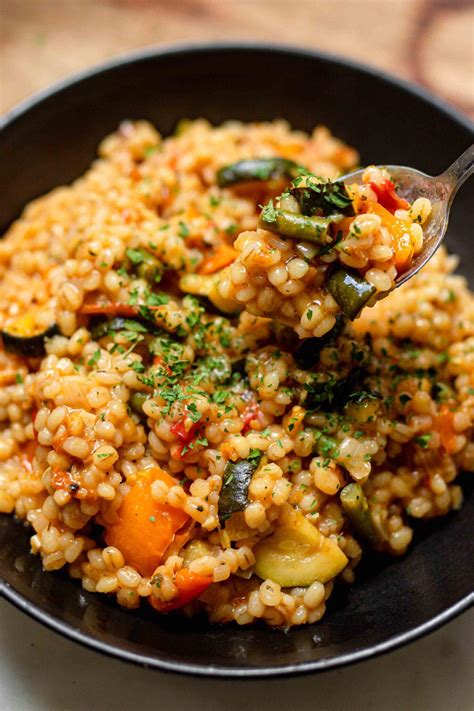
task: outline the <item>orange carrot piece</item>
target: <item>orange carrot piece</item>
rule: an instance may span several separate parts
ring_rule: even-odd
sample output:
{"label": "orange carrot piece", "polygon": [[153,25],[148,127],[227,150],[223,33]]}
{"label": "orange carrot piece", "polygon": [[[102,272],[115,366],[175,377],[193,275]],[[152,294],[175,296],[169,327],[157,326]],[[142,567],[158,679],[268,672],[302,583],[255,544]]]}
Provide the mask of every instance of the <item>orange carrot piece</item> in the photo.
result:
{"label": "orange carrot piece", "polygon": [[238,253],[233,247],[227,244],[221,244],[212,255],[205,260],[199,270],[199,274],[208,275],[220,270],[232,263],[236,258]]}
{"label": "orange carrot piece", "polygon": [[0,372],[0,387],[7,386],[11,384],[15,383],[16,375],[17,371],[10,369],[6,369],[2,372]]}
{"label": "orange carrot piece", "polygon": [[440,435],[441,443],[448,454],[453,453],[456,445],[456,435],[453,424],[454,414],[445,403],[441,407],[436,419],[437,429]]}
{"label": "orange carrot piece", "polygon": [[142,575],[150,576],[161,562],[165,551],[174,539],[176,532],[183,527],[188,520],[188,516],[184,512],[169,505],[156,503],[151,494],[151,485],[154,480],[159,479],[170,486],[176,485],[176,481],[159,467],[155,467],[142,473],[137,479],[124,499],[118,511],[119,522],[107,527],[105,538],[107,544],[118,548],[122,553],[127,564],[136,568]]}
{"label": "orange carrot piece", "polygon": [[350,217],[346,217],[341,220],[337,223],[336,230],[337,231],[341,230],[344,234],[348,232],[353,221],[355,217],[356,216],[352,216]]}
{"label": "orange carrot piece", "polygon": [[153,607],[160,612],[168,612],[182,607],[186,605],[194,599],[198,598],[209,586],[212,582],[212,577],[200,575],[191,572],[186,568],[182,568],[176,574],[174,583],[178,589],[178,596],[172,600],[167,602],[158,599],[152,596],[149,599]]}
{"label": "orange carrot piece", "polygon": [[84,304],[78,312],[82,315],[103,315],[116,316],[133,317],[138,314],[138,310],[136,307],[121,303],[107,303],[103,304],[97,303],[91,303],[87,304]]}

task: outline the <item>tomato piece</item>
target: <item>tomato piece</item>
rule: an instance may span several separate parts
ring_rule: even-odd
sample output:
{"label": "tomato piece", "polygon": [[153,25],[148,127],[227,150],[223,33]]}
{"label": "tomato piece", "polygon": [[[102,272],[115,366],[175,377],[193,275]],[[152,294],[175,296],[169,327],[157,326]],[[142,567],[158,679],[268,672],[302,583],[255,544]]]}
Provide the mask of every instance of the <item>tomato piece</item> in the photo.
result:
{"label": "tomato piece", "polygon": [[170,430],[185,444],[189,444],[194,437],[197,429],[199,425],[199,422],[194,422],[188,430],[186,429],[184,423],[184,419],[178,421],[174,423],[170,426]]}
{"label": "tomato piece", "polygon": [[243,427],[240,434],[243,434],[250,430],[252,421],[259,418],[263,414],[260,408],[256,402],[248,406],[242,411],[241,418],[243,422]]}
{"label": "tomato piece", "polygon": [[410,206],[407,201],[397,195],[394,183],[388,179],[379,184],[372,181],[370,183],[371,189],[375,192],[379,204],[380,204],[393,214],[397,209],[408,209]]}
{"label": "tomato piece", "polygon": [[161,564],[164,553],[175,537],[176,532],[182,528],[189,518],[184,512],[169,505],[156,503],[151,494],[151,485],[154,480],[160,479],[170,486],[176,485],[177,481],[158,467],[144,471],[139,477],[123,500],[118,512],[118,522],[107,527],[105,537],[107,544],[118,548],[122,553],[127,564],[136,568],[142,575],[151,576],[156,568]]}
{"label": "tomato piece", "polygon": [[177,436],[180,441],[181,445],[178,457],[183,458],[186,452],[188,451],[190,443],[193,441],[197,434],[201,422],[193,422],[189,429],[185,429],[184,417],[177,421],[170,426],[170,431]]}
{"label": "tomato piece", "polygon": [[169,366],[164,360],[161,356],[158,355],[153,358],[153,363],[154,365],[158,365],[168,374],[166,375],[171,375],[173,374],[172,370]]}
{"label": "tomato piece", "polygon": [[174,582],[178,590],[178,596],[169,602],[162,601],[152,596],[149,598],[152,606],[158,611],[164,613],[183,607],[201,595],[209,586],[212,582],[212,577],[199,575],[191,572],[186,568],[182,568],[176,574]]}

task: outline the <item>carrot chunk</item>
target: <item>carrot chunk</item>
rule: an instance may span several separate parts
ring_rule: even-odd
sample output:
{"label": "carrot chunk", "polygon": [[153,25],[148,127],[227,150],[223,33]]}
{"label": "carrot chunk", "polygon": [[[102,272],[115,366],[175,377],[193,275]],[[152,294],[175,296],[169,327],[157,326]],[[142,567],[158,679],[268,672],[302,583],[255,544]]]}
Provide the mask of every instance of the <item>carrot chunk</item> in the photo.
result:
{"label": "carrot chunk", "polygon": [[441,407],[436,419],[437,429],[440,435],[442,445],[448,454],[453,453],[456,445],[456,435],[453,424],[454,414],[445,403]]}
{"label": "carrot chunk", "polygon": [[205,260],[199,270],[200,274],[208,275],[220,270],[232,263],[237,258],[237,251],[231,246],[227,244],[221,244],[216,250],[216,251]]}
{"label": "carrot chunk", "polygon": [[176,481],[160,468],[156,467],[142,473],[137,479],[124,499],[118,511],[119,522],[107,527],[105,538],[107,544],[118,548],[122,553],[127,564],[136,568],[142,575],[150,576],[161,562],[164,554],[169,545],[173,542],[176,533],[188,520],[188,516],[184,512],[169,505],[156,503],[151,494],[151,485],[154,480],[160,479],[170,486],[176,485]]}

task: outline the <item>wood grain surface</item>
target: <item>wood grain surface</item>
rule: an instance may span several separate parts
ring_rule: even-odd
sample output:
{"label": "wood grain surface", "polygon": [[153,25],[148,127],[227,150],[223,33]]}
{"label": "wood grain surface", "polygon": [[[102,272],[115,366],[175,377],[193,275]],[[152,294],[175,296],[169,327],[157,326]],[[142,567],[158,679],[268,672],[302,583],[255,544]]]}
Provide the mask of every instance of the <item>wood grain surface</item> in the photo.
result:
{"label": "wood grain surface", "polygon": [[474,117],[474,0],[0,0],[0,111],[4,111],[29,94],[71,73],[118,54],[152,44],[189,41],[254,39],[296,44],[335,53],[371,64],[425,86]]}

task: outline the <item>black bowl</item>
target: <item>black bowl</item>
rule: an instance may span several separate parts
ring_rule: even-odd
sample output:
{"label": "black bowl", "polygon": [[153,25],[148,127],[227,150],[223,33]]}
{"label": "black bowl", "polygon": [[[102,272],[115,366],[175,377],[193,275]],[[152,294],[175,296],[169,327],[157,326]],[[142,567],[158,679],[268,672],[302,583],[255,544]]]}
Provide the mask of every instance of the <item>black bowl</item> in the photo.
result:
{"label": "black bowl", "polygon": [[[296,128],[309,130],[317,123],[327,124],[335,134],[361,150],[362,162],[410,164],[435,175],[447,166],[471,142],[472,132],[468,121],[437,100],[404,83],[343,60],[297,49],[252,45],[217,45],[147,50],[76,77],[23,103],[4,118],[0,133],[0,202],[0,224],[3,230],[32,198],[81,174],[91,162],[98,142],[125,118],[148,118],[166,135],[181,117],[206,117],[216,124],[226,119],[259,120],[284,117]],[[468,607],[474,600],[474,494],[465,480],[466,501],[462,509],[432,524],[419,526],[416,543],[402,559],[364,558],[355,586],[338,588],[321,623],[284,632],[269,629],[210,626],[205,621],[156,616],[147,610],[126,612],[105,596],[88,594],[65,575],[42,573],[39,559],[29,556],[28,531],[13,518],[0,515],[0,590],[8,600],[50,627],[97,650],[150,667],[209,676],[258,677],[291,674],[328,669],[376,655],[427,633]],[[461,272],[473,278],[471,194],[466,184],[455,201],[447,246],[462,257]]]}

